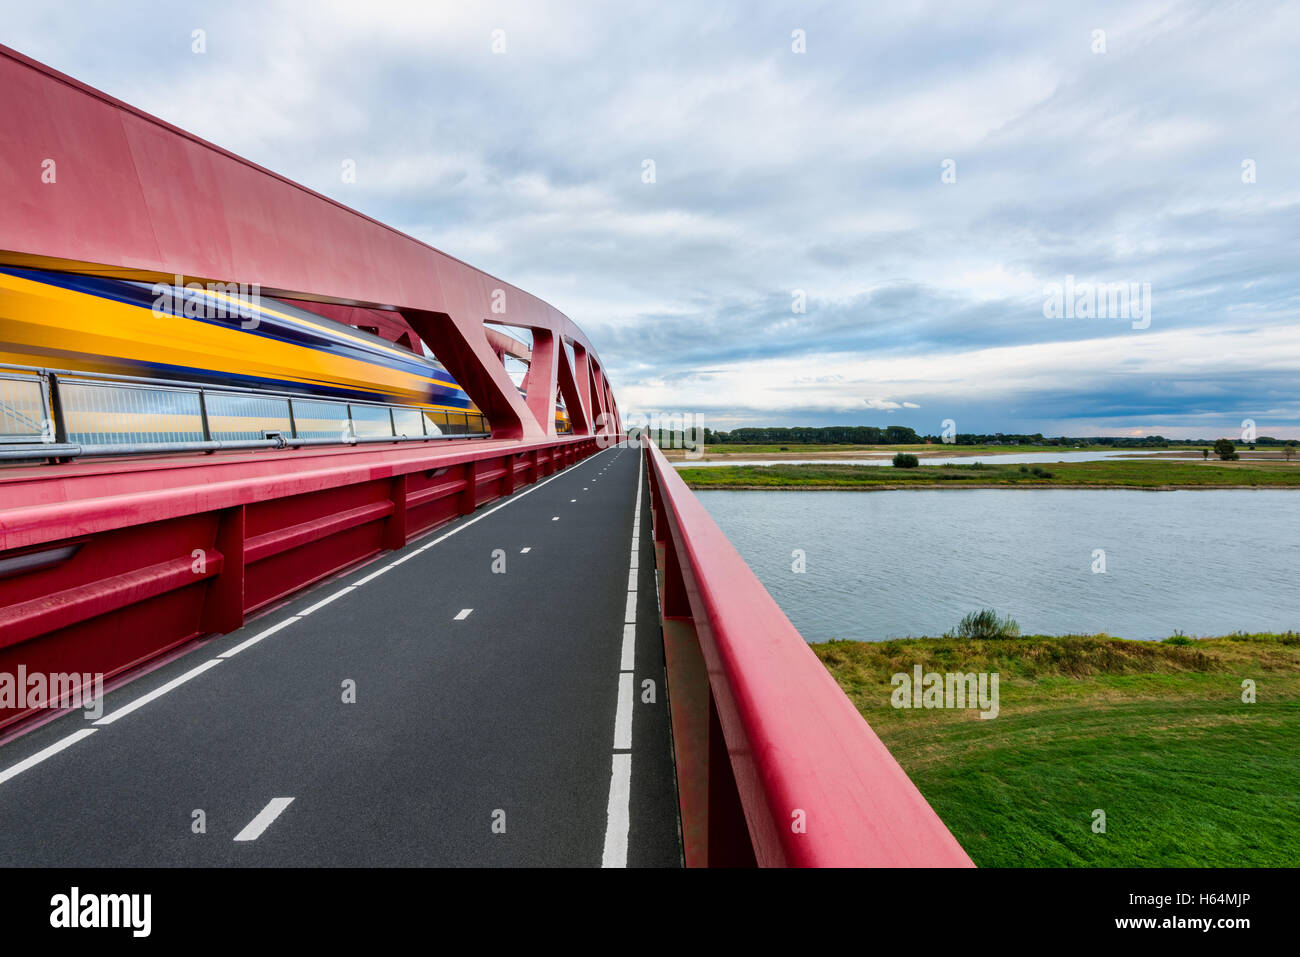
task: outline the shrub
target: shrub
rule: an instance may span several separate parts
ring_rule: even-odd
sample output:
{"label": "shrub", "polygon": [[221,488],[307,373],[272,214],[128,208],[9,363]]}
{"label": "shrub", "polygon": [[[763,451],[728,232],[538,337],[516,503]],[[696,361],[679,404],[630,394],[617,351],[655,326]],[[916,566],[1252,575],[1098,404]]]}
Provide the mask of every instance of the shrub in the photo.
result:
{"label": "shrub", "polygon": [[1193,644],[1193,639],[1184,634],[1180,631],[1176,631],[1174,635],[1163,639],[1162,643],[1172,645],[1181,646],[1185,646]]}
{"label": "shrub", "polygon": [[900,453],[895,454],[892,460],[892,465],[897,468],[913,468],[918,467],[919,463],[918,457],[912,453]]}
{"label": "shrub", "polygon": [[1008,616],[1000,619],[995,611],[991,608],[967,614],[958,625],[955,637],[973,639],[993,639],[1017,637],[1020,633],[1018,624]]}
{"label": "shrub", "polygon": [[1226,461],[1230,461],[1239,459],[1239,455],[1235,452],[1235,447],[1231,441],[1227,439],[1218,439],[1214,444],[1214,450],[1220,459]]}

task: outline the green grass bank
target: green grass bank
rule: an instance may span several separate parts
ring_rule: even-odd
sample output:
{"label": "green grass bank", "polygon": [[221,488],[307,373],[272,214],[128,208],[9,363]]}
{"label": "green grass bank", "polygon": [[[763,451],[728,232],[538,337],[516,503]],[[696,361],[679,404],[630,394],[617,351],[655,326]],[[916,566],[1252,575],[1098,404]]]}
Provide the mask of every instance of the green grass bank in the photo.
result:
{"label": "green grass bank", "polygon": [[913,468],[825,463],[788,465],[690,467],[689,463],[677,467],[688,486],[695,489],[728,489],[882,490],[906,488],[937,488],[1036,487],[1168,489],[1181,488],[1300,488],[1300,461],[1187,462],[1112,459],[1097,461],[1025,465],[985,462],[951,465],[922,465]]}
{"label": "green grass bank", "polygon": [[[870,642],[837,641],[811,646],[978,866],[1296,866],[1300,856],[1300,633],[1239,635],[1165,643],[1127,640],[1103,635],[990,639],[927,638]],[[927,672],[998,672],[999,716],[984,721],[977,710],[893,708],[891,676],[911,672],[918,663]],[[1244,704],[1242,681],[1255,681],[1256,702]],[[1094,810],[1105,811],[1106,833],[1094,833]]]}

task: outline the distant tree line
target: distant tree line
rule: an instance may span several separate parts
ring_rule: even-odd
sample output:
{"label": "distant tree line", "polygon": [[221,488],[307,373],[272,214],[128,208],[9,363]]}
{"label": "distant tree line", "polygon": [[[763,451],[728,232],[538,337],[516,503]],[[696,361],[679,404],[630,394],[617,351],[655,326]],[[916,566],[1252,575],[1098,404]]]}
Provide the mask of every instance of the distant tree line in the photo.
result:
{"label": "distant tree line", "polygon": [[[901,426],[876,427],[870,426],[833,426],[829,427],[745,427],[725,431],[703,430],[704,445],[744,444],[748,445],[817,444],[943,444],[945,440],[939,435],[920,435],[910,428]],[[998,433],[956,433],[947,440],[955,445],[1038,445],[1048,447],[1073,447],[1106,446],[1141,448],[1161,448],[1215,445],[1215,439],[1172,439],[1157,435],[1136,437],[1128,436],[1046,437],[1040,433]],[[1295,447],[1295,440],[1259,436],[1250,446]]]}
{"label": "distant tree line", "polygon": [[[1068,446],[1107,446],[1149,448],[1157,448],[1213,445],[1217,439],[1172,439],[1157,435],[1135,437],[1131,436],[1045,437],[1040,433],[1028,434],[1006,434],[1002,433],[982,434],[959,433],[954,436],[956,445],[1019,445]],[[1255,445],[1283,447],[1296,441],[1262,436],[1250,443],[1252,449]],[[941,441],[937,436],[925,436],[924,441]]]}
{"label": "distant tree line", "polygon": [[758,428],[739,428],[726,431],[715,431],[705,428],[705,444],[754,444],[758,445],[781,444],[919,444],[924,441],[912,428],[898,426],[881,427],[864,426],[834,426],[830,427]]}

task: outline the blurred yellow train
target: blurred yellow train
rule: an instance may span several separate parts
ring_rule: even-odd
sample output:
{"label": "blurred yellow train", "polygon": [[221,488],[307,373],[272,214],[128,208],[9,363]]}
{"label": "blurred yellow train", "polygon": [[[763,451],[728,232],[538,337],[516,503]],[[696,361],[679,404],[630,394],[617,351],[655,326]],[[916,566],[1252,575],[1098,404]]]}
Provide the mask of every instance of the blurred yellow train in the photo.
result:
{"label": "blurred yellow train", "polygon": [[[0,266],[0,442],[52,440],[51,401],[33,372],[56,370],[62,441],[84,445],[123,446],[202,441],[258,440],[270,434],[311,440],[489,434],[490,424],[447,370],[434,357],[417,355],[386,340],[274,299],[241,299],[228,293]],[[566,411],[556,405],[557,431],[571,431]]]}

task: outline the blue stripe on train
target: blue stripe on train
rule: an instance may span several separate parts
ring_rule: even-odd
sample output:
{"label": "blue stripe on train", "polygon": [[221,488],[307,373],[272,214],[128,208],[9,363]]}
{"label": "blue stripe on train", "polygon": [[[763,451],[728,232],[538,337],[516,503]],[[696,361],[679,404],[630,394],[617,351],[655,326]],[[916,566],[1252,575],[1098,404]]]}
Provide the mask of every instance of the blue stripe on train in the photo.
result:
{"label": "blue stripe on train", "polygon": [[[229,328],[250,335],[263,337],[380,365],[386,368],[436,378],[455,384],[454,378],[440,365],[413,355],[409,360],[392,355],[383,350],[340,341],[320,332],[301,328],[257,309],[258,327],[244,330],[238,317],[224,319],[185,316],[169,308],[169,313],[183,319]],[[0,271],[18,277],[122,303],[152,310],[155,299],[151,286],[99,277],[4,266]],[[323,317],[314,316],[312,321],[333,322]]]}
{"label": "blue stripe on train", "polygon": [[[335,386],[327,383],[316,383],[220,373],[209,370],[131,360],[132,366],[152,378],[180,380],[197,384],[216,386],[239,386],[267,391],[303,393],[324,398],[365,400],[394,405],[418,404],[418,401],[407,402],[386,393]],[[472,403],[464,392],[450,390],[444,387],[432,386],[425,402],[468,411]]]}

